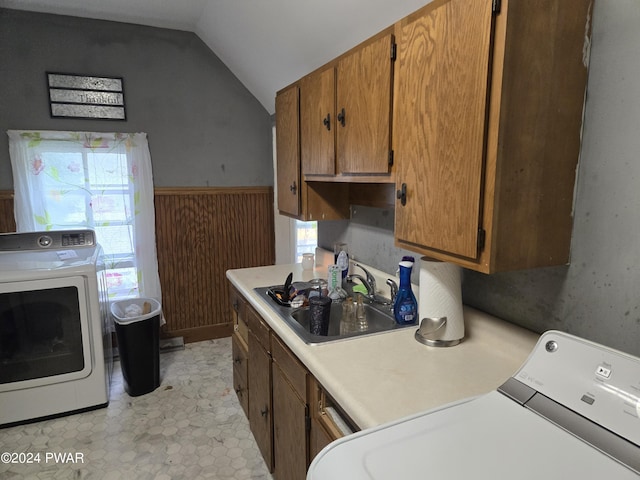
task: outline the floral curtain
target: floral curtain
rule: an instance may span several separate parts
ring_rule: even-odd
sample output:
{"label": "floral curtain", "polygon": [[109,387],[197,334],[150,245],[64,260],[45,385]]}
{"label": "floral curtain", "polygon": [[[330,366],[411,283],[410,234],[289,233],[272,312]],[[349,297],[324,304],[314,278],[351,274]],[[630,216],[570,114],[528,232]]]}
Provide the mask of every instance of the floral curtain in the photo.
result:
{"label": "floral curtain", "polygon": [[96,230],[97,239],[103,248],[106,267],[114,272],[133,272],[133,286],[121,295],[132,297],[150,297],[162,301],[156,251],[152,169],[146,133],[108,133],[41,131],[21,131],[9,130],[8,134],[15,195],[15,217],[18,232],[68,229],[86,227]]}

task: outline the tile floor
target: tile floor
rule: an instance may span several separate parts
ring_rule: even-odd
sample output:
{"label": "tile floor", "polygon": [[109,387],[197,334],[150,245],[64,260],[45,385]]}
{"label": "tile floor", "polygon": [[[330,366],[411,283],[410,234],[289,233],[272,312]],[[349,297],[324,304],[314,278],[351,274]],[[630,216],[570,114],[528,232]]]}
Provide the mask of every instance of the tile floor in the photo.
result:
{"label": "tile floor", "polygon": [[[187,344],[184,349],[161,354],[161,386],[153,392],[139,397],[130,397],[124,391],[119,362],[115,362],[109,407],[98,410],[0,430],[0,452],[41,452],[40,462],[28,465],[0,463],[0,478],[4,480],[23,479],[154,479],[271,479],[250,431],[247,420],[232,388],[231,339],[224,339]],[[77,463],[45,461],[45,454],[71,454],[84,462]]]}

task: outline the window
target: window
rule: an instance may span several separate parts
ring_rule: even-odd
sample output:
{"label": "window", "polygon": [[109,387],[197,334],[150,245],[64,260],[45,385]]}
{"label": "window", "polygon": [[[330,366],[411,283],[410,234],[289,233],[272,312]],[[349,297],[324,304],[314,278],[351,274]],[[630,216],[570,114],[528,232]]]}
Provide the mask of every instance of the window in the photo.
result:
{"label": "window", "polygon": [[[46,229],[93,227],[96,232],[97,240],[103,249],[108,268],[107,279],[109,292],[112,297],[138,296],[139,289],[135,269],[135,258],[133,244],[133,226],[131,218],[131,202],[133,186],[129,184],[126,154],[115,152],[86,151],[80,152],[59,152],[57,148],[45,146],[41,149],[37,168],[43,168],[42,172],[37,173],[42,194],[49,200],[46,217],[37,217],[35,221]],[[67,190],[68,185],[72,185],[76,188]]]}
{"label": "window", "polygon": [[18,231],[56,230],[88,227],[95,230],[98,243],[103,247],[109,291],[111,299],[145,296],[161,299],[155,250],[155,216],[153,208],[153,187],[150,158],[145,134],[114,134],[100,133],[9,131],[10,151],[14,178],[16,221]]}
{"label": "window", "polygon": [[302,260],[302,253],[314,253],[317,246],[317,221],[305,222],[296,220],[295,227],[295,263],[300,263]]}

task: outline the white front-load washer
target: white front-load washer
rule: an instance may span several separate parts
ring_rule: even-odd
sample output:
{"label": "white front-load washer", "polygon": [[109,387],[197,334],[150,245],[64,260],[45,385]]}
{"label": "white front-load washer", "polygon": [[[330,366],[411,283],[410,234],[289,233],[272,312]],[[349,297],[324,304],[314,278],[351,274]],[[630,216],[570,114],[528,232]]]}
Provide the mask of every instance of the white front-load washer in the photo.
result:
{"label": "white front-load washer", "polygon": [[112,364],[111,332],[105,272],[101,257],[101,248],[95,241],[95,233],[91,230],[67,230],[61,231],[0,234],[0,426],[6,426],[84,410],[102,407],[108,405]]}
{"label": "white front-load washer", "polygon": [[640,473],[640,359],[565,333],[550,331],[541,336],[531,355],[518,372],[497,390],[486,395],[448,405],[342,438],[325,447],[313,461],[308,472],[307,480],[371,479],[382,480],[436,479],[441,480],[477,479],[482,480],[574,480],[600,479],[613,480],[639,479]]}

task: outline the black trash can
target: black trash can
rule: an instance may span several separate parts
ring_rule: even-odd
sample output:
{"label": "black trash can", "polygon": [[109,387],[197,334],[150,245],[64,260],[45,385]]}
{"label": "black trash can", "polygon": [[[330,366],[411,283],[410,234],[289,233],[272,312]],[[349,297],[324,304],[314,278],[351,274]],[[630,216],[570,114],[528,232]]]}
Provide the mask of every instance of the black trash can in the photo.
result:
{"label": "black trash can", "polygon": [[[128,300],[118,301],[111,304],[111,312],[114,318],[116,334],[125,390],[132,397],[139,396],[153,391],[160,385],[159,360],[159,336],[161,313],[161,306],[157,300],[149,298],[138,298]],[[146,303],[148,313],[136,314],[136,309],[143,313]]]}

